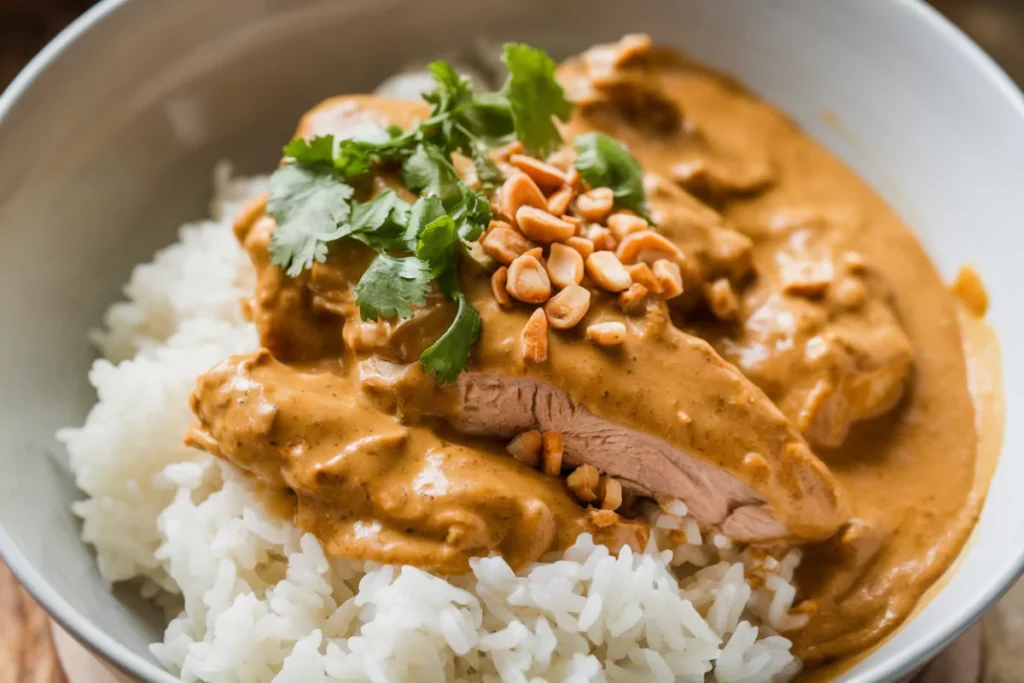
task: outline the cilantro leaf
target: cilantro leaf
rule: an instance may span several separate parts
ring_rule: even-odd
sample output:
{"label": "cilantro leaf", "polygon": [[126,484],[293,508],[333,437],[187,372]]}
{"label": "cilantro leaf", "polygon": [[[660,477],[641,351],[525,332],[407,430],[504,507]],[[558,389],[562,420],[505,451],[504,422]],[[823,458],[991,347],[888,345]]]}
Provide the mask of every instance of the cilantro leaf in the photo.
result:
{"label": "cilantro leaf", "polygon": [[466,184],[460,182],[460,188],[462,195],[461,201],[449,209],[449,213],[455,222],[460,238],[466,241],[475,241],[487,227],[492,217],[490,203],[484,194],[471,190]]}
{"label": "cilantro leaf", "polygon": [[284,155],[293,159],[296,164],[303,167],[328,172],[333,169],[347,179],[355,179],[369,173],[375,161],[376,147],[373,143],[349,139],[336,140],[333,135],[328,134],[307,140],[300,138],[292,139],[283,149]]}
{"label": "cilantro leaf", "polygon": [[554,76],[556,64],[544,51],[521,43],[506,43],[504,47],[502,61],[509,70],[509,75],[502,92],[508,100],[516,134],[529,154],[543,158],[555,151],[561,142],[560,134],[552,119],[556,117],[563,121],[568,121],[572,107]]}
{"label": "cilantro leaf", "polygon": [[434,106],[433,115],[437,115],[448,111],[469,101],[472,97],[472,89],[470,80],[459,75],[447,61],[437,60],[428,64],[426,68],[435,81],[435,86],[434,90],[423,95],[423,99]]}
{"label": "cilantro leaf", "polygon": [[358,205],[352,210],[349,224],[352,232],[371,232],[381,227],[388,218],[392,211],[405,202],[401,199],[393,189],[387,189],[374,197],[369,201]]}
{"label": "cilantro leaf", "polygon": [[395,258],[381,251],[362,276],[355,289],[357,303],[363,320],[391,319],[397,317],[405,320],[413,315],[412,305],[423,306],[426,302],[426,296],[431,288],[432,275],[429,265],[416,257]]}
{"label": "cilantro leaf", "polygon": [[332,135],[317,136],[309,140],[298,138],[291,140],[283,149],[284,156],[294,158],[296,163],[305,167],[316,166],[324,166],[329,167],[333,166],[334,152],[334,139]]}
{"label": "cilantro leaf", "polygon": [[477,177],[482,185],[492,188],[499,184],[504,180],[504,176],[490,155],[487,144],[479,138],[471,137],[468,142],[474,167]]}
{"label": "cilantro leaf", "polygon": [[418,247],[419,236],[425,227],[440,217],[445,216],[446,212],[439,198],[435,196],[422,196],[411,207],[403,240],[406,247],[409,251],[415,252]]}
{"label": "cilantro leaf", "polygon": [[456,317],[446,332],[432,345],[421,354],[419,361],[426,371],[435,376],[441,384],[454,382],[459,375],[469,364],[470,351],[480,335],[482,322],[478,312],[471,306],[462,294],[458,293],[456,297],[458,304]]}
{"label": "cilantro leaf", "polygon": [[416,256],[430,265],[432,275],[436,279],[450,269],[454,267],[458,253],[457,249],[461,240],[454,220],[448,215],[443,215],[425,226],[419,236],[416,251]]}
{"label": "cilantro leaf", "polygon": [[508,97],[500,92],[477,95],[472,101],[460,108],[459,113],[460,123],[476,137],[490,147],[495,147],[509,143],[514,139],[516,130]]}
{"label": "cilantro leaf", "polygon": [[292,164],[279,168],[271,177],[271,193],[267,203],[267,212],[275,218],[277,225],[272,235],[269,247],[272,263],[283,268],[290,277],[297,277],[304,269],[312,267],[314,261],[323,262],[327,254],[327,242],[337,239],[339,226],[349,217],[352,188],[334,177]]}
{"label": "cilantro leaf", "polygon": [[424,195],[438,196],[445,205],[456,202],[461,198],[460,179],[443,151],[433,144],[420,144],[403,165],[402,170],[403,180],[408,188]]}
{"label": "cilantro leaf", "polygon": [[410,213],[410,205],[398,196],[394,189],[386,189],[369,201],[355,206],[352,211],[348,224],[343,228],[344,236],[350,236],[363,242],[372,248],[389,249],[399,249],[405,246],[404,236]]}
{"label": "cilantro leaf", "polygon": [[348,139],[342,139],[338,145],[337,152],[333,159],[333,165],[336,170],[348,179],[354,180],[367,174],[371,171],[379,153],[377,146],[370,142]]}
{"label": "cilantro leaf", "polygon": [[640,165],[624,146],[612,138],[601,133],[588,133],[577,137],[574,142],[577,153],[575,166],[583,178],[593,187],[608,187],[613,191],[615,206],[632,210],[650,221],[648,214],[643,184],[643,174]]}

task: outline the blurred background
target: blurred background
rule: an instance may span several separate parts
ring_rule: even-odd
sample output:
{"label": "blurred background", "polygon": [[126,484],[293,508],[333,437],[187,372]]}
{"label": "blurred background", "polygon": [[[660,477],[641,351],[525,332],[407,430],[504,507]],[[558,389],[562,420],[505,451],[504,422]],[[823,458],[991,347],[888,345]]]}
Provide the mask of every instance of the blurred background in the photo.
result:
{"label": "blurred background", "polygon": [[[46,617],[18,585],[0,561],[0,683],[62,683],[67,680],[57,664]],[[0,0],[0,91],[4,88],[31,57],[65,26],[93,4],[93,0]],[[961,28],[995,58],[1018,84],[1024,83],[1024,0],[933,0],[932,4]],[[986,647],[984,683],[1024,683],[1024,585],[1023,581],[984,619]],[[948,669],[949,678],[965,683],[973,677],[960,678]],[[947,679],[940,676],[935,681]]]}

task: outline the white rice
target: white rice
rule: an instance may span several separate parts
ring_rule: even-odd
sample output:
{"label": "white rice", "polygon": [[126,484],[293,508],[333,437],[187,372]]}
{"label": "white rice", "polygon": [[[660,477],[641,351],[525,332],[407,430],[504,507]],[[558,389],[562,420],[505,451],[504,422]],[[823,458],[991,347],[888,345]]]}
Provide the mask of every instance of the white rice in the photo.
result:
{"label": "white rice", "polygon": [[787,640],[775,632],[802,625],[790,610],[795,592],[790,582],[798,557],[738,549],[722,536],[704,537],[679,500],[648,511],[656,532],[645,554],[624,550],[616,557],[584,535],[561,555],[516,574],[498,557],[474,560],[471,574],[444,579],[416,569],[325,557],[320,541],[270,512],[249,481],[232,467],[181,443],[192,418],[187,401],[197,375],[228,355],[258,348],[256,330],[241,317],[238,300],[252,291],[253,273],[229,226],[243,199],[265,187],[265,179],[229,181],[226,169],[218,169],[213,219],[182,227],[178,242],[136,268],[124,292],[129,301],[112,306],[94,340],[104,354],[89,374],[100,398],[82,427],[63,429],[58,436],[67,446],[77,482],[88,497],[73,507],[83,521],[83,538],[96,548],[99,569],[110,583],[133,580],[172,611],[162,642],[151,645],[155,658],[186,681],[306,683],[353,681],[652,682],[717,680],[726,683],[785,680],[800,668]]}

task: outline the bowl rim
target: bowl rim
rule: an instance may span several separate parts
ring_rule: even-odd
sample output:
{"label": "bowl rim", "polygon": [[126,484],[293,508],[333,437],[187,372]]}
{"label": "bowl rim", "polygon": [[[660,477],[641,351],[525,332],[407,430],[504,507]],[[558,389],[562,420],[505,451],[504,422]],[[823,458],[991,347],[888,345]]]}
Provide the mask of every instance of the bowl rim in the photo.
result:
{"label": "bowl rim", "polygon": [[[0,557],[18,580],[55,622],[93,653],[122,672],[147,683],[174,683],[181,680],[155,663],[139,655],[98,627],[68,602],[25,557],[14,540],[0,522]],[[869,657],[862,662],[870,665],[856,676],[856,681],[876,681],[893,680],[912,672],[929,660],[977,621],[988,608],[1007,592],[1024,572],[1024,548],[1020,548],[1016,559],[1000,572],[990,577],[979,601],[962,607],[927,637],[887,659],[871,663]],[[989,55],[959,28],[924,0],[874,0],[892,5],[893,11],[900,12],[927,27],[952,50],[960,53],[981,76],[988,80],[1024,120],[1024,93]],[[63,51],[94,27],[107,20],[134,0],[100,0],[61,31],[19,72],[4,91],[0,92],[0,125],[15,104],[45,72]]]}

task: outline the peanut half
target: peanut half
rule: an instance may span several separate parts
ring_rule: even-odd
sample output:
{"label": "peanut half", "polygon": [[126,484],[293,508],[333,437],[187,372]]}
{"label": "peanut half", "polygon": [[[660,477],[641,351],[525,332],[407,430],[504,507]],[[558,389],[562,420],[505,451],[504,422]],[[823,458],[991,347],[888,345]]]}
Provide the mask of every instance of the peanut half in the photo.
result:
{"label": "peanut half", "polygon": [[591,502],[597,500],[597,495],[596,491],[599,485],[600,475],[599,471],[593,466],[589,464],[584,464],[574,470],[567,478],[566,483],[577,499],[585,503]]}
{"label": "peanut half", "polygon": [[611,251],[596,251],[586,259],[586,273],[599,287],[611,292],[619,292],[628,288],[632,282],[631,276],[616,256]]}
{"label": "peanut half", "polygon": [[633,214],[621,212],[618,212],[608,217],[606,224],[614,236],[620,241],[624,239],[627,235],[649,229],[650,225],[646,220]]}
{"label": "peanut half", "polygon": [[546,264],[547,272],[552,283],[559,288],[565,288],[571,285],[578,284],[582,281],[584,274],[584,260],[580,253],[571,247],[560,243],[555,243],[550,246],[549,255]]}
{"label": "peanut half", "polygon": [[514,154],[509,157],[509,163],[531,178],[540,188],[553,190],[565,184],[567,180],[566,175],[559,169],[536,158],[520,154]]}
{"label": "peanut half", "polygon": [[538,242],[545,243],[564,241],[575,234],[575,228],[572,224],[554,216],[546,211],[525,204],[517,210],[516,219],[520,229],[526,236]]}
{"label": "peanut half", "polygon": [[503,265],[510,265],[513,260],[535,246],[534,244],[521,234],[513,229],[509,224],[502,221],[492,221],[490,228],[480,243],[484,252],[497,262]]}
{"label": "peanut half", "polygon": [[506,450],[517,460],[531,467],[538,467],[540,463],[540,454],[542,446],[542,436],[540,432],[536,430],[532,430],[518,434],[506,447]]}
{"label": "peanut half", "polygon": [[503,307],[509,307],[513,304],[507,290],[508,268],[502,265],[492,274],[491,281],[492,294],[499,304]]}
{"label": "peanut half", "polygon": [[660,293],[660,286],[650,266],[642,262],[627,267],[627,271],[629,272],[633,282],[643,285],[650,293],[656,294]]}
{"label": "peanut half", "polygon": [[713,283],[707,290],[707,297],[712,313],[721,320],[733,320],[738,316],[739,310],[739,303],[728,279],[724,278],[720,278]]}
{"label": "peanut half", "polygon": [[547,209],[547,201],[535,182],[528,176],[524,174],[517,174],[508,178],[502,187],[498,206],[501,213],[506,219],[513,221],[521,206],[531,206],[540,209]]}
{"label": "peanut half", "polygon": [[554,296],[544,306],[550,326],[556,329],[570,329],[579,323],[589,310],[591,295],[589,290],[578,285],[570,285]]}
{"label": "peanut half", "polygon": [[625,341],[626,333],[626,328],[624,323],[615,321],[610,322],[596,323],[588,326],[586,330],[586,335],[587,339],[601,346],[608,347],[619,345]]}
{"label": "peanut half", "polygon": [[566,240],[565,244],[578,252],[585,261],[595,250],[594,245],[589,239],[583,237],[575,236]]}
{"label": "peanut half", "polygon": [[617,246],[617,241],[609,229],[599,225],[595,225],[590,227],[587,232],[587,236],[593,244],[596,251],[608,251],[613,252]]}
{"label": "peanut half", "polygon": [[653,274],[657,282],[660,293],[666,299],[672,299],[682,294],[683,290],[683,283],[680,268],[676,263],[664,259],[653,262],[652,270]]}
{"label": "peanut half", "polygon": [[643,230],[628,234],[621,238],[616,253],[620,261],[625,264],[632,264],[640,262],[652,263],[660,259],[676,260],[681,257],[682,253],[676,245],[662,235],[651,230]]}
{"label": "peanut half", "polygon": [[557,216],[562,216],[567,210],[572,200],[575,196],[575,192],[570,186],[564,186],[548,197],[548,203],[547,208],[550,213]]}
{"label": "peanut half", "polygon": [[615,479],[609,476],[605,475],[600,478],[597,494],[601,502],[601,509],[608,510],[616,510],[622,505],[623,495],[621,484]]}
{"label": "peanut half", "polygon": [[604,187],[592,189],[576,198],[576,209],[578,214],[587,221],[600,223],[610,214],[614,203],[614,195],[611,189]]}
{"label": "peanut half", "polygon": [[524,303],[541,304],[548,300],[551,295],[551,284],[546,271],[538,259],[529,254],[525,254],[515,259],[509,267],[506,287],[509,294],[514,298]]}

